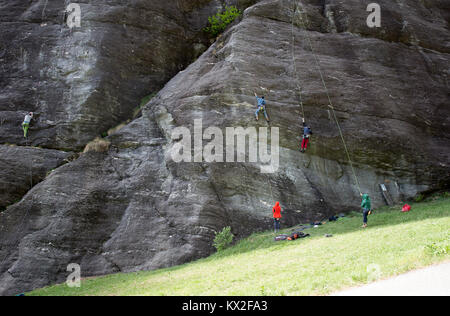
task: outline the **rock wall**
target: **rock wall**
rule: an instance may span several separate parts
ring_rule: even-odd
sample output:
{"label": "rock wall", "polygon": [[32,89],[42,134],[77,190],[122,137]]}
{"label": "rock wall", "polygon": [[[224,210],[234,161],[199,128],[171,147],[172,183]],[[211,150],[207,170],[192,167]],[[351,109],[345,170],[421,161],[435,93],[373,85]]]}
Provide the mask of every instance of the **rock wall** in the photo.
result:
{"label": "rock wall", "polygon": [[45,177],[55,169],[68,162],[74,158],[74,154],[60,151],[26,147],[11,146],[0,145],[0,167],[1,171],[0,186],[0,210],[19,201],[33,186],[45,179]]}
{"label": "rock wall", "polygon": [[[230,28],[203,54],[186,69],[179,72],[144,108],[141,116],[107,138],[112,144],[105,153],[90,152],[54,171],[19,202],[0,214],[0,293],[10,294],[66,280],[68,263],[80,263],[83,276],[153,269],[175,265],[206,256],[213,251],[211,244],[215,231],[229,225],[238,238],[271,228],[271,205],[279,200],[284,210],[283,226],[322,219],[334,213],[359,209],[359,191],[336,124],[328,106],[328,99],[316,62],[317,58],[362,191],[371,194],[375,207],[385,204],[378,184],[385,183],[397,203],[425,191],[449,187],[449,99],[448,88],[449,60],[448,4],[444,1],[379,1],[382,8],[382,28],[370,29],[366,24],[368,1],[287,1],[264,0],[248,7],[241,21]],[[107,47],[96,51],[94,59],[85,61],[92,77],[67,82],[67,86],[39,89],[40,93],[62,93],[86,91],[94,103],[80,102],[60,112],[75,119],[58,121],[53,129],[41,126],[43,111],[33,132],[33,143],[47,142],[49,147],[78,148],[100,132],[127,118],[118,114],[110,121],[111,112],[131,110],[143,94],[124,85],[151,82],[156,86],[164,83],[147,79],[126,80],[104,93],[91,92],[92,78],[107,82],[120,72],[137,66],[131,52],[120,48],[142,47],[142,53],[150,51],[144,39],[117,38],[120,26],[107,24],[108,18],[143,15],[145,4],[159,1],[143,1],[118,9],[113,6],[100,15],[92,13],[92,33],[87,26],[79,36]],[[279,127],[280,165],[275,173],[261,173],[261,163],[240,163],[174,162],[172,155],[182,140],[172,133],[179,127],[186,127],[194,134],[196,120],[201,120],[204,129],[214,126],[225,133],[227,127],[268,127],[264,121],[254,122],[254,92],[266,95],[272,127]],[[149,44],[153,49],[150,57],[139,60],[143,68],[156,69],[152,58],[164,55],[157,67],[168,67],[167,78],[178,71],[163,47]],[[307,155],[299,152],[302,113],[298,85],[304,102],[305,116],[315,132]],[[170,31],[151,28],[157,37],[181,46],[178,29],[179,14],[171,12],[167,19]],[[201,19],[184,12],[185,24],[197,30]],[[207,10],[211,2],[203,1],[207,5],[197,7],[191,2],[183,2],[182,10]],[[101,30],[105,34],[100,42],[93,34]],[[81,40],[79,45],[89,51],[92,47]],[[22,86],[16,82],[8,89],[12,91]],[[116,102],[111,102],[108,93],[115,93]],[[96,23],[109,25],[96,31]],[[91,104],[108,104],[108,110]],[[3,141],[13,142],[14,136],[9,135]],[[41,70],[46,71],[52,67],[45,63]],[[100,1],[91,7],[106,7]],[[61,136],[46,138],[46,132]],[[47,58],[52,65],[60,59]],[[124,57],[111,59],[111,53]],[[51,97],[40,98],[50,103]],[[163,11],[171,6],[160,6]]]}
{"label": "rock wall", "polygon": [[86,143],[107,130],[132,117],[133,111],[139,105],[142,98],[160,90],[167,81],[193,61],[209,42],[202,32],[208,17],[217,11],[222,5],[221,1],[194,0],[170,1],[153,0],[125,1],[117,0],[77,1],[81,9],[81,27],[69,28],[66,22],[68,15],[65,11],[71,1],[54,1],[42,0],[29,2],[18,0],[5,0],[0,2],[2,9],[0,16],[0,39],[3,44],[0,48],[0,60],[3,68],[0,83],[0,143],[25,144],[17,130],[26,112],[33,111],[37,114],[30,138],[33,145],[56,149],[82,149]]}

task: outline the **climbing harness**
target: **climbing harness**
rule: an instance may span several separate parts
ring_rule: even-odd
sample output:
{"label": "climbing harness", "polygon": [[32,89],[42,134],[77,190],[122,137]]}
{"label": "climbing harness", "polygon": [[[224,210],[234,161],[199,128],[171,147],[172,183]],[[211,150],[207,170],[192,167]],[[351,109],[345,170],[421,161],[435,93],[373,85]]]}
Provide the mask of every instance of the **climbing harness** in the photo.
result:
{"label": "climbing harness", "polygon": [[[328,106],[333,114],[333,117],[337,125],[340,135],[341,139],[343,143],[346,154],[355,179],[356,184],[361,195],[362,192],[359,181],[355,170],[354,165],[345,140],[340,124],[335,112],[335,109],[332,102],[328,88],[324,79],[323,72],[319,60],[312,44],[311,38],[308,34],[305,23],[302,16],[303,12],[299,12],[300,21],[304,30],[305,30],[306,36],[312,53],[314,57],[315,63],[317,68],[323,85],[329,102]],[[305,13],[306,20],[306,24],[310,24]],[[296,4],[296,9],[293,13],[297,12],[298,4]]]}

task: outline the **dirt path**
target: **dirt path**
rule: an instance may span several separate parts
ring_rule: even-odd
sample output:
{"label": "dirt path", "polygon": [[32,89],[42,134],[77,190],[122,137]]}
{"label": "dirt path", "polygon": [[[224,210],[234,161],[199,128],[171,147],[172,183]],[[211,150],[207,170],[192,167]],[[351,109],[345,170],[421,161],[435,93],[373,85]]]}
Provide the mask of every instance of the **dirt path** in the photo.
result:
{"label": "dirt path", "polygon": [[364,286],[345,290],[331,295],[334,296],[450,296],[450,262],[410,272],[390,279],[380,281]]}

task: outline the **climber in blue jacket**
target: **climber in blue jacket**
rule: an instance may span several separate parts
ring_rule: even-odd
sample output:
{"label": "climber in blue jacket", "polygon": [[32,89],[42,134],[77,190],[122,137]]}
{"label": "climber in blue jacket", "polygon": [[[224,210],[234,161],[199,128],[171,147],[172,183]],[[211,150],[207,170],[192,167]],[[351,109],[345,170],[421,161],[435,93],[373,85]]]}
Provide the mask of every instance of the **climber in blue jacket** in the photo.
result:
{"label": "climber in blue jacket", "polygon": [[255,92],[255,96],[257,100],[257,109],[255,113],[255,117],[258,122],[259,118],[259,112],[262,111],[268,123],[269,122],[270,122],[266,109],[266,104],[265,97],[263,96],[260,98]]}
{"label": "climber in blue jacket", "polygon": [[303,137],[301,145],[301,150],[299,150],[303,153],[305,152],[308,146],[310,138],[311,137],[313,133],[310,127],[306,123],[304,117],[303,120],[303,128],[304,134],[303,132]]}

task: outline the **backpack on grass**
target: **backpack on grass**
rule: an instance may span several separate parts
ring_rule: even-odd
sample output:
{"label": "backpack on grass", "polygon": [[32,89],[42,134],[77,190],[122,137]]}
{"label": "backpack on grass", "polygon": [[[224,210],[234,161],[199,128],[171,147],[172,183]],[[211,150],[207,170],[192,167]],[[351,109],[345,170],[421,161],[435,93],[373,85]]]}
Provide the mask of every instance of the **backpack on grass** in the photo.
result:
{"label": "backpack on grass", "polygon": [[290,241],[295,240],[300,238],[304,238],[310,236],[309,234],[306,234],[302,232],[295,232],[293,233],[286,239]]}
{"label": "backpack on grass", "polygon": [[273,238],[275,239],[273,240],[278,241],[287,240],[289,236],[287,235],[280,235]]}

